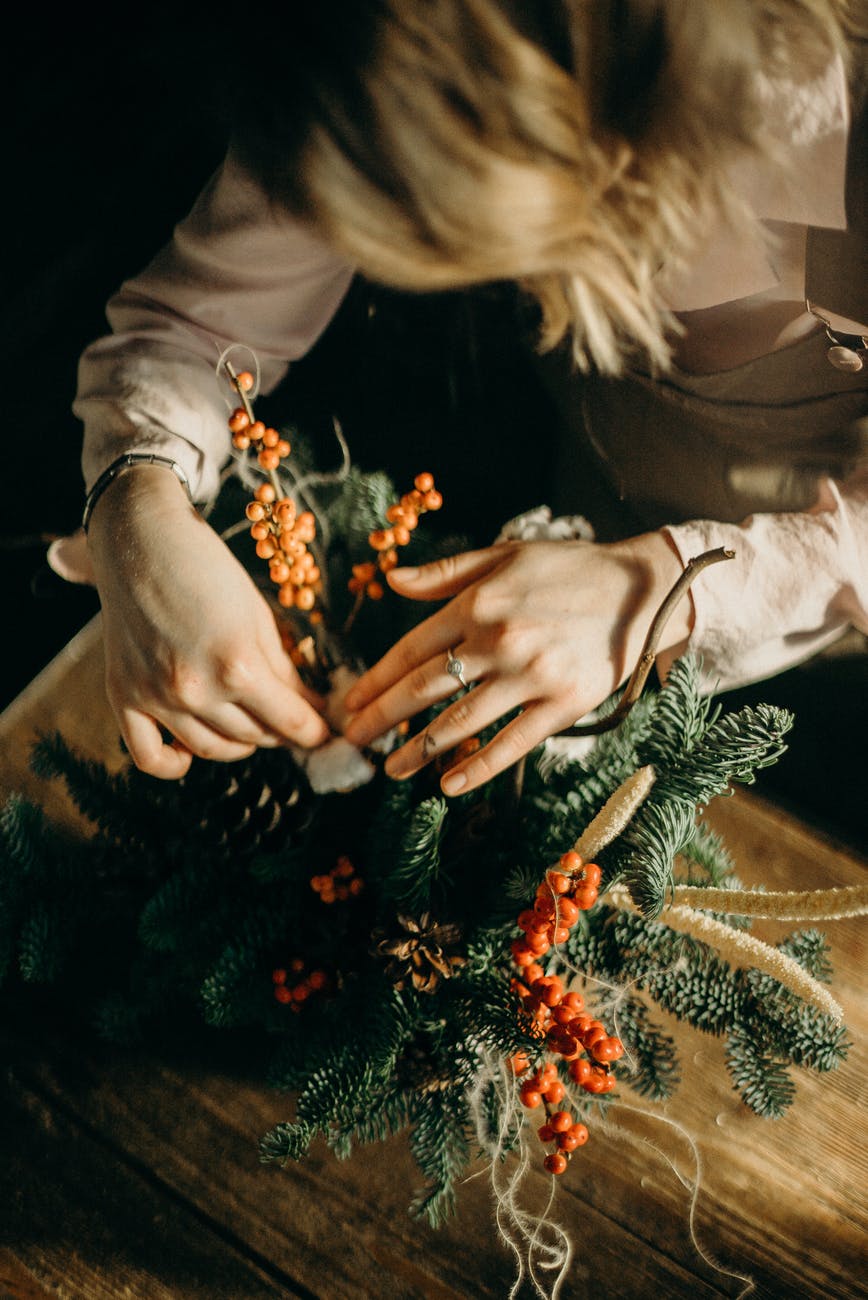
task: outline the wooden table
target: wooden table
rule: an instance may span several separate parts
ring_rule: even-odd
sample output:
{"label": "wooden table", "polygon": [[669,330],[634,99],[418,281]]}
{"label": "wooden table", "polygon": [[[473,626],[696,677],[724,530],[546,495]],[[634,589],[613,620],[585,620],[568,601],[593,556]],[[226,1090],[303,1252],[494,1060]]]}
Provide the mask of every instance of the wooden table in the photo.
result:
{"label": "wooden table", "polygon": [[[496,1239],[485,1167],[459,1189],[459,1217],[437,1232],[410,1219],[406,1209],[419,1180],[403,1136],[339,1162],[322,1144],[288,1173],[258,1164],[257,1139],[284,1114],[285,1104],[223,1050],[151,1054],[107,1048],[55,1013],[47,999],[8,1007],[2,1034],[7,1060],[0,1170],[0,1297],[222,1297],[429,1298],[507,1297],[514,1275],[512,1258]],[[756,1297],[868,1297],[868,1020],[862,977],[868,918],[826,923],[835,970],[834,992],[843,1005],[853,1044],[846,1065],[830,1075],[797,1074],[798,1101],[782,1121],[761,1120],[742,1107],[728,1083],[719,1042],[676,1027],[684,1051],[685,1081],[675,1099],[647,1118],[620,1106],[611,1112],[621,1135],[595,1135],[557,1188],[553,1212],[570,1231],[577,1249],[560,1297],[692,1297],[738,1295],[744,1286],[726,1270],[754,1277]],[[93,758],[122,763],[103,690],[99,619],[88,625],[0,717],[0,788],[29,794],[67,825],[81,825],[58,787],[44,787],[26,768],[30,744],[37,731],[56,728]],[[745,879],[791,889],[860,883],[868,864],[742,790],[711,809]],[[692,1138],[703,1167],[691,1240],[689,1183],[694,1173]],[[541,1205],[552,1180],[537,1171],[529,1178],[529,1198]]]}

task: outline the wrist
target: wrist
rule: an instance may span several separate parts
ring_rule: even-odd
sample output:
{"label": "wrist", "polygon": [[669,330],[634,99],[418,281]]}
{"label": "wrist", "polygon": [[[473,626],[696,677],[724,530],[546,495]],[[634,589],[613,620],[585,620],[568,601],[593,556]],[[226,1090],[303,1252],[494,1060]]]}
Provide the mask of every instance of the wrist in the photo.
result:
{"label": "wrist", "polygon": [[160,485],[160,480],[173,481],[182,487],[188,502],[193,504],[187,474],[179,463],[167,457],[152,453],[125,453],[112,462],[98,478],[87,494],[82,521],[82,529],[88,534],[93,516],[106,496],[112,494],[116,501],[123,498],[118,486],[131,477],[138,480],[138,487],[156,496],[166,495]]}
{"label": "wrist", "polygon": [[[649,535],[649,544],[657,565],[659,587],[656,609],[685,571],[685,565],[679,552],[668,532],[664,529]],[[695,624],[695,608],[692,591],[688,588],[669,616],[661,636],[660,649],[673,653],[675,658],[684,651]]]}
{"label": "wrist", "polygon": [[[677,549],[665,529],[640,535],[615,545],[624,546],[630,559],[642,576],[641,591],[634,613],[634,634],[642,643],[665,599],[684,571],[684,564]],[[665,654],[670,661],[684,652],[695,621],[695,609],[688,589],[669,614],[661,631],[658,646],[658,654]]]}

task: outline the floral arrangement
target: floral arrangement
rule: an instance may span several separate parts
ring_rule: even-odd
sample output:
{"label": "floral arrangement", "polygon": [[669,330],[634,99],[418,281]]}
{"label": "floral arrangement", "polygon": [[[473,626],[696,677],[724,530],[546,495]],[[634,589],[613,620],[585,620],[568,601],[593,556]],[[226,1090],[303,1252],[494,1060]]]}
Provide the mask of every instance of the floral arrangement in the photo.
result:
{"label": "floral arrangement", "polygon": [[[846,1057],[846,1030],[826,984],[830,974],[823,936],[813,927],[795,931],[776,949],[749,934],[752,914],[819,918],[867,909],[860,891],[837,890],[795,899],[741,889],[724,843],[701,820],[708,802],[780,757],[793,717],[770,704],[728,713],[700,692],[698,664],[681,659],[663,687],[604,708],[591,736],[549,742],[483,789],[446,801],[435,784],[454,753],[402,783],[387,780],[380,761],[399,736],[362,755],[339,736],[340,700],[348,682],[428,610],[403,602],[379,580],[406,545],[420,563],[460,546],[462,539],[425,537],[424,514],[444,504],[429,473],[400,493],[384,473],[360,473],[345,454],[338,472],[318,472],[300,433],[269,430],[253,412],[254,376],[227,365],[235,466],[211,517],[273,602],[289,655],[310,682],[330,697],[336,735],[316,757],[285,748],[228,765],[196,760],[184,780],[165,784],[131,768],[112,775],[53,735],[41,738],[32,760],[41,776],[62,779],[95,829],[87,842],[68,842],[37,807],[14,795],[0,817],[0,950],[7,979],[61,984],[109,1038],[128,1040],[184,1015],[213,1029],[260,1033],[272,1050],[267,1082],[287,1095],[287,1118],[260,1139],[262,1161],[290,1165],[323,1137],[338,1155],[406,1129],[422,1182],[410,1207],[437,1225],[454,1208],[457,1182],[478,1146],[497,1160],[530,1141],[550,1174],[564,1177],[622,1087],[655,1100],[672,1096],[680,1080],[677,1047],[654,1015],[659,1008],[726,1040],[729,1072],[746,1105],[765,1117],[782,1115],[794,1096],[792,1068],[831,1071]],[[523,522],[533,529],[575,535],[576,521],[554,521],[544,509]]]}

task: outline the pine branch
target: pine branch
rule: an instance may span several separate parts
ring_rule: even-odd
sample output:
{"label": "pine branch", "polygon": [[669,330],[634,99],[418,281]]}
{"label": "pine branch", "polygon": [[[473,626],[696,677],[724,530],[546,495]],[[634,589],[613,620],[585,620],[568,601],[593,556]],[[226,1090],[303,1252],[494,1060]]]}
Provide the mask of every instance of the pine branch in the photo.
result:
{"label": "pine branch", "polygon": [[815,979],[825,983],[831,983],[832,968],[829,956],[829,946],[825,935],[819,931],[811,929],[804,931],[794,931],[778,945],[781,951],[797,962]]}
{"label": "pine branch", "polygon": [[701,869],[713,886],[722,887],[734,876],[734,864],[721,835],[702,822],[695,824],[694,832],[690,840],[682,846],[681,853],[688,863]]}
{"label": "pine branch", "polygon": [[24,981],[49,984],[57,980],[63,968],[69,949],[69,933],[64,917],[57,907],[42,903],[38,903],[22,924],[19,940],[19,967]]}
{"label": "pine branch", "polygon": [[501,1057],[508,1057],[519,1051],[536,1054],[540,1044],[531,1034],[519,1000],[500,973],[484,970],[466,970],[441,994],[441,1004],[446,1021],[455,1040],[456,1050],[475,1067],[478,1059],[476,1050],[480,1044],[488,1046]]}
{"label": "pine branch", "polygon": [[666,798],[666,791],[661,791],[648,800],[615,848],[617,865],[624,877],[632,897],[645,915],[652,919],[659,916],[673,885],[673,866],[675,858],[693,838],[695,822],[694,807],[689,803]]}
{"label": "pine branch", "polygon": [[269,969],[268,954],[292,929],[293,908],[290,903],[281,909],[262,903],[251,911],[241,926],[236,939],[227,945],[202,982],[199,995],[206,1023],[221,1027],[228,1027],[243,1024],[251,1018],[266,994],[265,977]]}
{"label": "pine branch", "polygon": [[291,1161],[298,1161],[306,1154],[316,1132],[302,1121],[297,1123],[281,1122],[264,1135],[260,1140],[259,1147],[261,1163],[277,1163],[285,1167]]}
{"label": "pine branch", "polygon": [[430,904],[432,888],[438,880],[441,864],[441,839],[448,810],[447,801],[437,795],[424,800],[412,813],[389,876],[383,880],[383,898],[394,901],[400,910],[416,915],[427,910]]}
{"label": "pine branch", "polygon": [[734,1026],[728,1036],[726,1061],[735,1085],[747,1105],[762,1117],[780,1118],[791,1105],[795,1095],[795,1087],[783,1064],[762,1052],[754,1041],[741,1026]]}
{"label": "pine branch", "polygon": [[48,827],[42,810],[15,792],[7,799],[0,812],[0,858],[3,868],[0,878],[4,894],[9,895],[15,892],[14,882],[20,877],[41,877],[45,871],[48,846],[54,843],[54,837]]}
{"label": "pine branch", "polygon": [[680,1068],[675,1041],[659,1027],[652,1023],[648,1007],[640,998],[629,995],[618,999],[613,1011],[613,1030],[625,1045],[627,1054],[624,1075],[631,1088],[642,1096],[648,1096],[655,1100],[665,1100],[674,1095],[680,1081]]}
{"label": "pine branch", "polygon": [[793,714],[765,703],[753,708],[749,706],[718,718],[695,743],[659,775],[661,789],[659,795],[681,800],[695,807],[707,805],[713,798],[727,790],[732,782],[753,784],[756,771],[776,763],[786,749],[783,739],[794,723]]}
{"label": "pine branch", "polygon": [[699,716],[686,709],[691,734],[685,738],[683,751],[664,768],[658,768],[654,790],[627,830],[617,851],[631,894],[648,917],[658,916],[672,887],[674,857],[693,840],[696,810],[727,789],[732,781],[751,783],[756,770],[775,762],[786,749],[781,740],[792,724],[792,714],[763,704],[755,709],[745,707],[736,713],[716,719],[699,738],[695,733]]}
{"label": "pine branch", "polygon": [[462,1090],[445,1089],[422,1095],[418,1100],[410,1136],[410,1149],[428,1186],[413,1199],[410,1209],[414,1216],[425,1216],[432,1227],[439,1227],[455,1210],[455,1181],[464,1172],[469,1156],[468,1130],[470,1122],[466,1099]]}
{"label": "pine branch", "polygon": [[59,733],[40,736],[31,754],[31,768],[41,780],[62,779],[78,811],[94,823],[105,836],[116,843],[147,842],[153,839],[157,826],[166,831],[165,822],[156,813],[162,806],[167,791],[160,790],[161,783],[152,777],[153,789],[149,789],[150,799],[141,800],[126,771],[112,775],[102,763],[81,757],[70,747]]}
{"label": "pine branch", "polygon": [[671,666],[665,683],[656,696],[651,724],[647,729],[640,746],[642,762],[651,764],[662,771],[677,765],[693,748],[720,714],[720,707],[709,697],[704,697],[700,691],[701,662],[695,655],[684,655]]}

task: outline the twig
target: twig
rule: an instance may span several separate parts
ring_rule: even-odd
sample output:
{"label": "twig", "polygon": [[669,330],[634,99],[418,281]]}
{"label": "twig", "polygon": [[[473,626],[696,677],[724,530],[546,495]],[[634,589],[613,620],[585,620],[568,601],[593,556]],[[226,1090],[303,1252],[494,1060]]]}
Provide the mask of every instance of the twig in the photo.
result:
{"label": "twig", "polygon": [[652,621],[639,659],[627,683],[617,706],[610,714],[592,723],[575,725],[556,734],[564,736],[577,737],[596,735],[612,730],[622,722],[639,698],[655,661],[660,638],[667,622],[673,611],[696,577],[706,568],[715,563],[734,558],[735,552],[721,546],[690,559],[679,577],[662,602]]}

